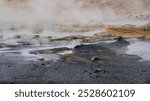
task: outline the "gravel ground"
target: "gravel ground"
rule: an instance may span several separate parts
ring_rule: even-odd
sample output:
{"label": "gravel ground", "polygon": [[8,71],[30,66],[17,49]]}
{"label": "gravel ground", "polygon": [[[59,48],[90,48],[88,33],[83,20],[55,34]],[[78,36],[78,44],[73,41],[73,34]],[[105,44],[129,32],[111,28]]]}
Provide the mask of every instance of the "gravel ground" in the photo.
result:
{"label": "gravel ground", "polygon": [[[62,84],[139,84],[150,83],[150,62],[148,61],[139,61],[141,58],[137,56],[133,55],[128,55],[121,51],[124,50],[129,44],[131,44],[126,41],[122,40],[123,41],[117,41],[113,43],[101,43],[89,45],[81,45],[77,46],[72,50],[73,54],[66,55],[64,56],[60,56],[60,59],[54,62],[52,61],[47,61],[43,59],[42,59],[35,61],[31,61],[27,60],[22,56],[18,53],[0,53],[0,83],[7,84]],[[59,49],[56,50],[59,51]]]}

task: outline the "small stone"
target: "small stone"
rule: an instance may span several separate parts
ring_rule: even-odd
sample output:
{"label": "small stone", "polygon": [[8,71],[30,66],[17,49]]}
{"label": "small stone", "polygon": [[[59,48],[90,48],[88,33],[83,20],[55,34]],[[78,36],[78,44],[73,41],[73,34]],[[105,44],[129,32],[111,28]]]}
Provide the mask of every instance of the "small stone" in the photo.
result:
{"label": "small stone", "polygon": [[142,70],[142,72],[146,72],[146,70]]}
{"label": "small stone", "polygon": [[41,66],[46,65],[46,63],[41,63]]}
{"label": "small stone", "polygon": [[73,54],[73,51],[71,50],[67,51],[69,50],[65,50],[57,54],[62,55],[64,56]]}
{"label": "small stone", "polygon": [[16,35],[16,36],[13,37],[19,39],[22,37],[20,35]]}
{"label": "small stone", "polygon": [[7,66],[10,67],[12,66]]}
{"label": "small stone", "polygon": [[38,35],[36,35],[32,38],[39,38],[41,36]]}
{"label": "small stone", "polygon": [[37,60],[43,61],[46,59],[43,58],[41,58]]}
{"label": "small stone", "polygon": [[45,65],[43,62],[41,65]]}
{"label": "small stone", "polygon": [[101,69],[97,69],[93,72],[96,73],[102,72],[101,71]]}
{"label": "small stone", "polygon": [[122,35],[121,37],[120,35],[117,39],[117,41],[122,41],[123,39]]}
{"label": "small stone", "polygon": [[102,72],[106,73],[108,71],[105,70]]}
{"label": "small stone", "polygon": [[95,56],[91,58],[92,61],[96,61],[99,60],[99,57]]}

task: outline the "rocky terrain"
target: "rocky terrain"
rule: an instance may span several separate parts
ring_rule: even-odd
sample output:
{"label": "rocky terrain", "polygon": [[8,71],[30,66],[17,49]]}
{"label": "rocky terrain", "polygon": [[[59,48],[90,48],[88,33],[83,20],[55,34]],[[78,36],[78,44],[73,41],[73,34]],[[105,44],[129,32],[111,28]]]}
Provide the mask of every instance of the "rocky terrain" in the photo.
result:
{"label": "rocky terrain", "polygon": [[[49,43],[54,44],[54,47],[50,46],[44,46],[42,45],[38,46],[34,46],[28,42],[24,42],[16,44],[7,44],[1,43],[0,47],[1,51],[0,56],[0,70],[1,68],[0,77],[0,83],[34,84],[45,83],[51,84],[55,83],[64,84],[70,84],[74,83],[76,84],[83,83],[94,84],[96,83],[107,84],[111,83],[116,84],[134,84],[136,83],[141,84],[146,83],[150,83],[150,78],[149,74],[150,70],[149,65],[150,67],[150,57],[143,61],[144,57],[143,58],[137,55],[125,53],[127,52],[129,46],[133,44],[131,43],[136,41],[131,38],[127,38],[119,37],[111,35],[99,35],[89,36],[69,36],[62,38],[55,39],[51,39]],[[79,43],[70,44],[72,41],[77,42],[79,41]],[[137,39],[135,40],[144,42],[143,39]],[[145,42],[149,42],[149,40],[144,38]],[[35,38],[40,38],[40,36],[35,36]],[[66,46],[61,45],[60,43],[65,44]],[[144,54],[148,54],[142,51],[140,51]],[[69,43],[67,47],[66,42]],[[60,44],[59,48],[57,46]],[[140,47],[144,45],[139,45]],[[20,38],[19,36],[16,38]]]}
{"label": "rocky terrain", "polygon": [[149,0],[77,0],[0,0],[1,9],[0,10],[0,83],[5,84],[81,84],[150,84],[150,51],[150,4]]}

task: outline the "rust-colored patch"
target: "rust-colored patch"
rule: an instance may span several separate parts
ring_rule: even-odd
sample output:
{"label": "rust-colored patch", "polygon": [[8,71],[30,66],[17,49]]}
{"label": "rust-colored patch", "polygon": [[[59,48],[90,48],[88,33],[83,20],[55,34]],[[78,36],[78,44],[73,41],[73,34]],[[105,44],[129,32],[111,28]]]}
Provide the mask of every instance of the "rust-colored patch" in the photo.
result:
{"label": "rust-colored patch", "polygon": [[150,29],[140,28],[135,28],[121,27],[116,27],[112,28],[106,28],[103,32],[95,33],[98,34],[110,34],[116,36],[131,37],[139,37],[150,38]]}

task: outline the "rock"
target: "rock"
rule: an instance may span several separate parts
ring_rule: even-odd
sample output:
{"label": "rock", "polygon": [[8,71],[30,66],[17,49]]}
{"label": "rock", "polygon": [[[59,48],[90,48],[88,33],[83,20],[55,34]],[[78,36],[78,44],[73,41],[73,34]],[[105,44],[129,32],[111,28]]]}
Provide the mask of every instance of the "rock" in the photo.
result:
{"label": "rock", "polygon": [[46,37],[50,39],[54,37],[51,36]]}
{"label": "rock", "polygon": [[124,40],[122,36],[119,36],[117,39],[117,41],[121,41]]}
{"label": "rock", "polygon": [[40,65],[42,66],[47,65],[47,62],[43,60],[44,61],[41,61]]}
{"label": "rock", "polygon": [[45,66],[49,65],[50,62],[43,60],[38,62],[40,63],[39,66]]}
{"label": "rock", "polygon": [[45,63],[41,63],[41,65],[47,65]]}
{"label": "rock", "polygon": [[104,70],[103,73],[106,73],[108,71]]}
{"label": "rock", "polygon": [[145,69],[141,70],[142,72],[146,72],[148,70],[143,70]]}
{"label": "rock", "polygon": [[91,58],[91,61],[95,61],[99,60],[99,57],[95,56]]}
{"label": "rock", "polygon": [[82,44],[80,45],[78,45],[74,47],[76,49],[80,48],[85,45]]}
{"label": "rock", "polygon": [[110,44],[110,47],[114,47],[112,48],[117,47],[126,47],[131,44],[129,43],[131,42],[126,41],[123,37],[119,36],[120,37],[116,38],[117,41],[113,43]]}
{"label": "rock", "polygon": [[96,73],[102,72],[101,71],[101,69],[97,69],[93,72]]}
{"label": "rock", "polygon": [[41,58],[37,60],[43,61],[46,59],[43,58]]}
{"label": "rock", "polygon": [[21,45],[33,45],[31,43],[24,41],[17,41],[17,43],[19,43]]}
{"label": "rock", "polygon": [[66,47],[62,47],[60,48],[55,48],[51,50],[52,53],[56,53],[66,51],[72,51],[72,49]]}
{"label": "rock", "polygon": [[19,39],[22,37],[20,35],[16,35],[16,36],[13,37]]}
{"label": "rock", "polygon": [[7,66],[10,67],[12,66]]}
{"label": "rock", "polygon": [[27,46],[32,45],[32,44],[28,42],[22,42],[24,41],[20,42],[18,42],[22,45]]}
{"label": "rock", "polygon": [[101,46],[98,44],[91,45],[93,44],[89,45],[86,45],[83,44],[75,46],[75,50],[79,50],[77,51],[84,50],[88,51],[92,50],[96,50],[100,49],[103,50],[107,50],[107,48],[103,46]]}
{"label": "rock", "polygon": [[32,38],[40,38],[40,36],[39,35],[36,35]]}
{"label": "rock", "polygon": [[68,55],[74,54],[73,53],[73,51],[69,50],[68,52],[68,50],[64,50],[64,51],[57,53],[60,55],[65,55],[63,56]]}

